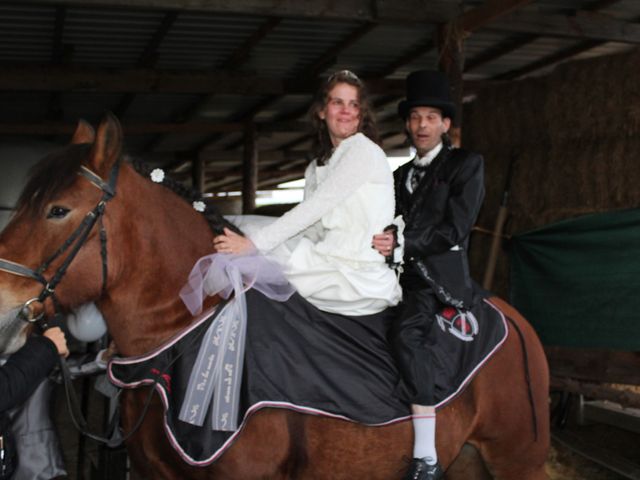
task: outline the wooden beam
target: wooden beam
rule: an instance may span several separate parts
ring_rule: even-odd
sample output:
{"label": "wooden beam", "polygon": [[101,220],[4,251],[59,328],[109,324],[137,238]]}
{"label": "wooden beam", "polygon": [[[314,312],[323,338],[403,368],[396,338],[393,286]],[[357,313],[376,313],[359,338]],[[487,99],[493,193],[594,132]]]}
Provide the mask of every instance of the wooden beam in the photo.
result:
{"label": "wooden beam", "polygon": [[[270,172],[260,173],[260,179],[258,182],[258,189],[276,185],[291,180],[303,177],[306,165],[302,167],[279,170]],[[237,174],[230,174],[228,175],[218,174],[219,181],[211,180],[207,182],[207,189],[214,192],[225,191],[241,190],[242,186],[242,178]],[[229,180],[223,180],[227,177],[231,177]]]}
{"label": "wooden beam", "polygon": [[472,71],[478,67],[491,62],[497,59],[515,51],[527,45],[541,37],[539,35],[529,34],[522,35],[515,35],[485,50],[479,54],[465,61],[464,73]]}
{"label": "wooden beam", "polygon": [[[53,66],[49,65],[33,66],[15,64],[1,66],[0,91],[27,91],[31,92],[46,91],[121,93],[213,93],[255,95],[295,93],[283,80],[263,77],[252,74],[234,72],[166,71],[139,68],[127,69],[118,69],[81,66]],[[293,82],[292,86],[302,88],[302,85]]]}
{"label": "wooden beam", "polygon": [[52,54],[52,64],[59,64],[63,63],[65,50],[63,43],[64,29],[67,12],[66,7],[57,7],[56,10],[54,28]]}
{"label": "wooden beam", "polygon": [[[123,124],[123,130],[126,135],[143,135],[157,133],[212,133],[221,132],[225,133],[242,131],[244,127],[242,123],[222,123],[200,122],[192,122],[190,123],[173,123]],[[70,135],[75,131],[76,125],[59,122],[49,122],[51,123],[25,124],[0,124],[0,135],[28,135],[32,136],[49,135]]]}
{"label": "wooden beam", "polygon": [[567,377],[585,381],[629,384],[640,385],[640,352],[630,352],[595,349],[586,349],[562,347],[552,347],[546,346],[545,350],[549,363],[551,374],[558,377]]}
{"label": "wooden beam", "polygon": [[449,130],[449,135],[454,146],[460,147],[462,135],[461,127],[462,123],[462,110],[463,82],[462,74],[464,61],[463,48],[464,38],[460,31],[454,23],[443,25],[439,31],[438,41],[439,57],[439,69],[446,74],[449,80],[451,94],[451,98],[455,106],[455,115],[451,122],[451,126]]}
{"label": "wooden beam", "polygon": [[220,65],[220,69],[224,70],[229,69],[236,69],[246,62],[255,46],[256,46],[282,22],[282,18],[275,17],[271,17],[263,24],[238,48]]}
{"label": "wooden beam", "polygon": [[204,163],[201,158],[196,158],[192,160],[191,172],[192,182],[193,188],[203,193],[205,192],[205,174]]}
{"label": "wooden beam", "polygon": [[[240,68],[241,66],[248,58],[252,49],[263,39],[281,23],[281,18],[270,18],[255,31],[250,36],[246,41],[230,54],[222,64],[218,70],[230,70],[234,71]],[[183,122],[191,120],[196,117],[202,104],[211,102],[214,96],[223,92],[216,91],[214,94],[203,94],[179,113],[173,117],[175,121]],[[163,136],[159,135],[149,141],[145,146],[144,150],[151,150],[162,141]]]}
{"label": "wooden beam", "polygon": [[587,40],[561,50],[518,68],[502,73],[493,77],[492,80],[501,81],[506,81],[518,79],[526,75],[551,66],[555,64],[569,59],[577,55],[602,45],[607,42],[593,40]]}
{"label": "wooden beam", "polygon": [[178,12],[172,12],[174,11],[165,13],[165,14],[160,24],[150,39],[145,48],[143,53],[138,61],[138,65],[142,67],[150,67],[157,64],[157,59],[158,49],[178,18]]}
{"label": "wooden beam", "polygon": [[[0,77],[0,91],[59,92],[141,93],[220,94],[230,94],[264,96],[273,95],[278,99],[285,95],[310,95],[316,92],[319,79],[315,78],[304,81],[300,78],[287,80],[234,71],[205,72],[201,71],[169,71],[139,68],[129,69],[118,69],[80,66],[52,66],[0,65],[2,73]],[[404,81],[395,79],[365,78],[369,91],[373,94],[404,94]]]}
{"label": "wooden beam", "polygon": [[256,141],[256,134],[255,129],[252,123],[248,123],[245,128],[244,141],[245,139],[242,172],[242,214],[250,214],[256,209],[256,198],[258,183],[258,153]]}
{"label": "wooden beam", "polygon": [[[179,16],[177,12],[167,12],[164,16],[160,24],[145,47],[145,49],[138,62],[138,67],[143,67],[150,68],[157,64],[157,50]],[[127,93],[121,99],[117,106],[113,109],[113,113],[118,117],[124,116],[126,112],[135,99],[134,93]]]}
{"label": "wooden beam", "polygon": [[[317,19],[323,19],[373,21],[381,23],[405,23],[446,22],[460,12],[457,3],[443,0],[404,0],[400,2],[393,2],[386,0],[317,0],[311,1],[289,0],[118,0],[82,0],[81,5],[88,8],[107,7],[159,10],[169,10],[207,12],[261,16],[299,17]],[[22,0],[21,4],[56,5],[69,5],[78,6],[78,0]]]}
{"label": "wooden beam", "polygon": [[[463,30],[467,32],[471,32],[478,29],[521,6],[531,2],[533,0],[490,0],[485,4],[474,8],[460,15],[449,23],[449,27],[452,31]],[[393,73],[399,68],[413,61],[432,49],[436,46],[435,43],[436,31],[429,33],[408,51],[378,71],[376,76],[384,77]]]}
{"label": "wooden beam", "polygon": [[[54,30],[52,41],[51,63],[59,65],[65,61],[65,50],[63,42],[65,21],[67,13],[67,7],[57,7],[55,15]],[[47,110],[45,114],[45,118],[50,121],[59,120],[63,118],[64,114],[62,105],[61,96],[58,92],[54,92],[49,95]]]}
{"label": "wooden beam", "polygon": [[[164,170],[171,171],[175,171],[177,167],[192,162],[194,158],[200,158],[206,165],[206,172],[223,172],[220,174],[227,174],[230,172],[240,175],[242,171],[241,166],[243,159],[243,151],[208,150],[195,157],[193,156],[193,152],[189,151],[167,152],[156,152],[139,155],[143,160],[149,163],[161,165]],[[282,162],[288,164],[306,159],[308,152],[299,150],[286,151],[280,149],[272,150],[260,151],[260,166],[263,170],[267,168],[276,167]]]}
{"label": "wooden beam", "polygon": [[622,389],[609,386],[598,383],[578,381],[570,378],[552,376],[550,380],[550,388],[553,389],[566,391],[570,393],[579,394],[592,398],[611,401],[619,404],[625,407],[640,408],[640,394],[634,392],[626,389]]}
{"label": "wooden beam", "polygon": [[573,15],[555,15],[530,12],[517,12],[504,16],[501,21],[491,24],[491,28],[502,31],[508,31],[518,33],[528,33],[547,36],[607,41],[634,44],[640,44],[640,25],[595,12],[578,12]]}
{"label": "wooden beam", "polygon": [[[504,41],[486,50],[480,54],[470,59],[465,59],[465,73],[473,70],[480,66],[490,62],[515,51],[541,38],[539,34],[518,34],[512,36]],[[582,7],[583,10],[593,12],[607,8],[621,1],[622,0],[597,0]]]}
{"label": "wooden beam", "polygon": [[343,51],[353,45],[376,27],[376,23],[366,22],[353,30],[345,37],[341,41],[334,45],[313,61],[313,63],[303,73],[303,82],[310,79],[314,79],[332,65],[336,63],[337,56]]}
{"label": "wooden beam", "polygon": [[[315,86],[318,80],[317,76],[329,66],[334,63],[337,55],[342,51],[352,45],[374,28],[376,24],[370,23],[364,23],[353,30],[345,37],[324,52],[311,63],[298,77],[297,83],[303,88],[308,88],[310,84]],[[234,114],[229,120],[235,121],[239,120],[246,121],[252,120],[259,112],[269,107],[281,99],[283,95],[270,95],[263,99],[247,111]],[[196,147],[196,152],[205,148],[213,141],[218,138],[214,137],[205,140]],[[293,93],[296,89],[293,84],[289,84],[289,88],[288,93]],[[235,143],[232,148],[235,148]]]}
{"label": "wooden beam", "polygon": [[376,76],[383,77],[393,74],[397,69],[413,61],[426,53],[435,47],[434,33],[430,31],[428,35],[416,44],[409,50],[393,61],[386,65],[377,72],[376,71]]}
{"label": "wooden beam", "polygon": [[508,13],[513,11],[532,2],[532,0],[487,0],[485,3],[464,13],[454,20],[453,22],[457,28],[466,32],[472,32],[494,21]]}

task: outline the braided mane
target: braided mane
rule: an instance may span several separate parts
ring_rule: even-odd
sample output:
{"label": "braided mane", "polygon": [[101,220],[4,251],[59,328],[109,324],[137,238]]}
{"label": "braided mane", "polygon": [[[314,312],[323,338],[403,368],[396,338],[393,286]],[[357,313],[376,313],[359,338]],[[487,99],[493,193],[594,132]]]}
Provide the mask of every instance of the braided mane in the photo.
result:
{"label": "braided mane", "polygon": [[[225,227],[229,228],[237,233],[242,234],[242,232],[234,225],[223,217],[217,209],[206,200],[198,190],[188,187],[172,178],[165,176],[161,184],[166,187],[188,202],[202,201],[205,205],[205,211],[202,213],[206,219],[212,231],[216,234],[222,234]],[[137,173],[149,180],[152,168],[140,159],[134,158],[126,158]]]}

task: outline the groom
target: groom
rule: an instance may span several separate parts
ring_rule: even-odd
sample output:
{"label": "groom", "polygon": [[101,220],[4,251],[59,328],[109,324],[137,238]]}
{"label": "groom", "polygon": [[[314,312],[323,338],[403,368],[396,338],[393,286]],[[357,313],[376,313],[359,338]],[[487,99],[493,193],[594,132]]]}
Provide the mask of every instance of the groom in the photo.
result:
{"label": "groom", "polygon": [[[395,171],[396,215],[402,215],[406,226],[403,234],[404,264],[400,280],[403,291],[403,302],[399,317],[392,329],[392,343],[402,376],[410,396],[415,437],[412,463],[403,480],[434,480],[444,477],[439,464],[435,444],[436,409],[435,378],[446,378],[446,372],[436,369],[455,360],[461,341],[434,340],[433,331],[436,327],[436,313],[447,305],[459,308],[469,308],[472,296],[472,283],[469,273],[467,250],[470,234],[481,206],[484,195],[483,160],[480,155],[452,147],[447,134],[455,114],[447,78],[442,72],[422,70],[411,73],[406,79],[407,97],[398,104],[399,115],[404,119],[407,135],[416,152],[415,158]],[[373,247],[386,256],[396,240],[389,232],[374,236]]]}

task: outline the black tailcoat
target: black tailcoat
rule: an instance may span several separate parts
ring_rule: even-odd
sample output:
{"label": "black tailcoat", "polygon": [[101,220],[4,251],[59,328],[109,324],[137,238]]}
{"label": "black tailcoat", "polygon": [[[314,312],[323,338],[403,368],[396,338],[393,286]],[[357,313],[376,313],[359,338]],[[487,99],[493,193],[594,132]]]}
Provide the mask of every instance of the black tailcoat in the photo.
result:
{"label": "black tailcoat", "polygon": [[403,289],[412,290],[430,288],[444,303],[459,306],[469,306],[472,298],[472,283],[469,271],[467,252],[470,234],[484,197],[484,172],[482,156],[462,149],[452,148],[445,145],[429,166],[413,194],[406,187],[407,176],[412,167],[412,161],[395,170],[396,214],[402,214],[406,225],[404,232],[404,272],[401,277]]}

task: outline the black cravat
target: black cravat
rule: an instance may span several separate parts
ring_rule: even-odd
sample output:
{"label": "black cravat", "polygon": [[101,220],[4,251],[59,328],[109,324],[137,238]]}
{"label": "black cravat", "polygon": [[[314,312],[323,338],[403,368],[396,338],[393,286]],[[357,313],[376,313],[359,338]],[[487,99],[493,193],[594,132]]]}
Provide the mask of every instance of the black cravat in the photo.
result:
{"label": "black cravat", "polygon": [[432,162],[427,165],[423,166],[419,166],[415,164],[413,164],[412,168],[410,182],[412,194],[416,189]]}

